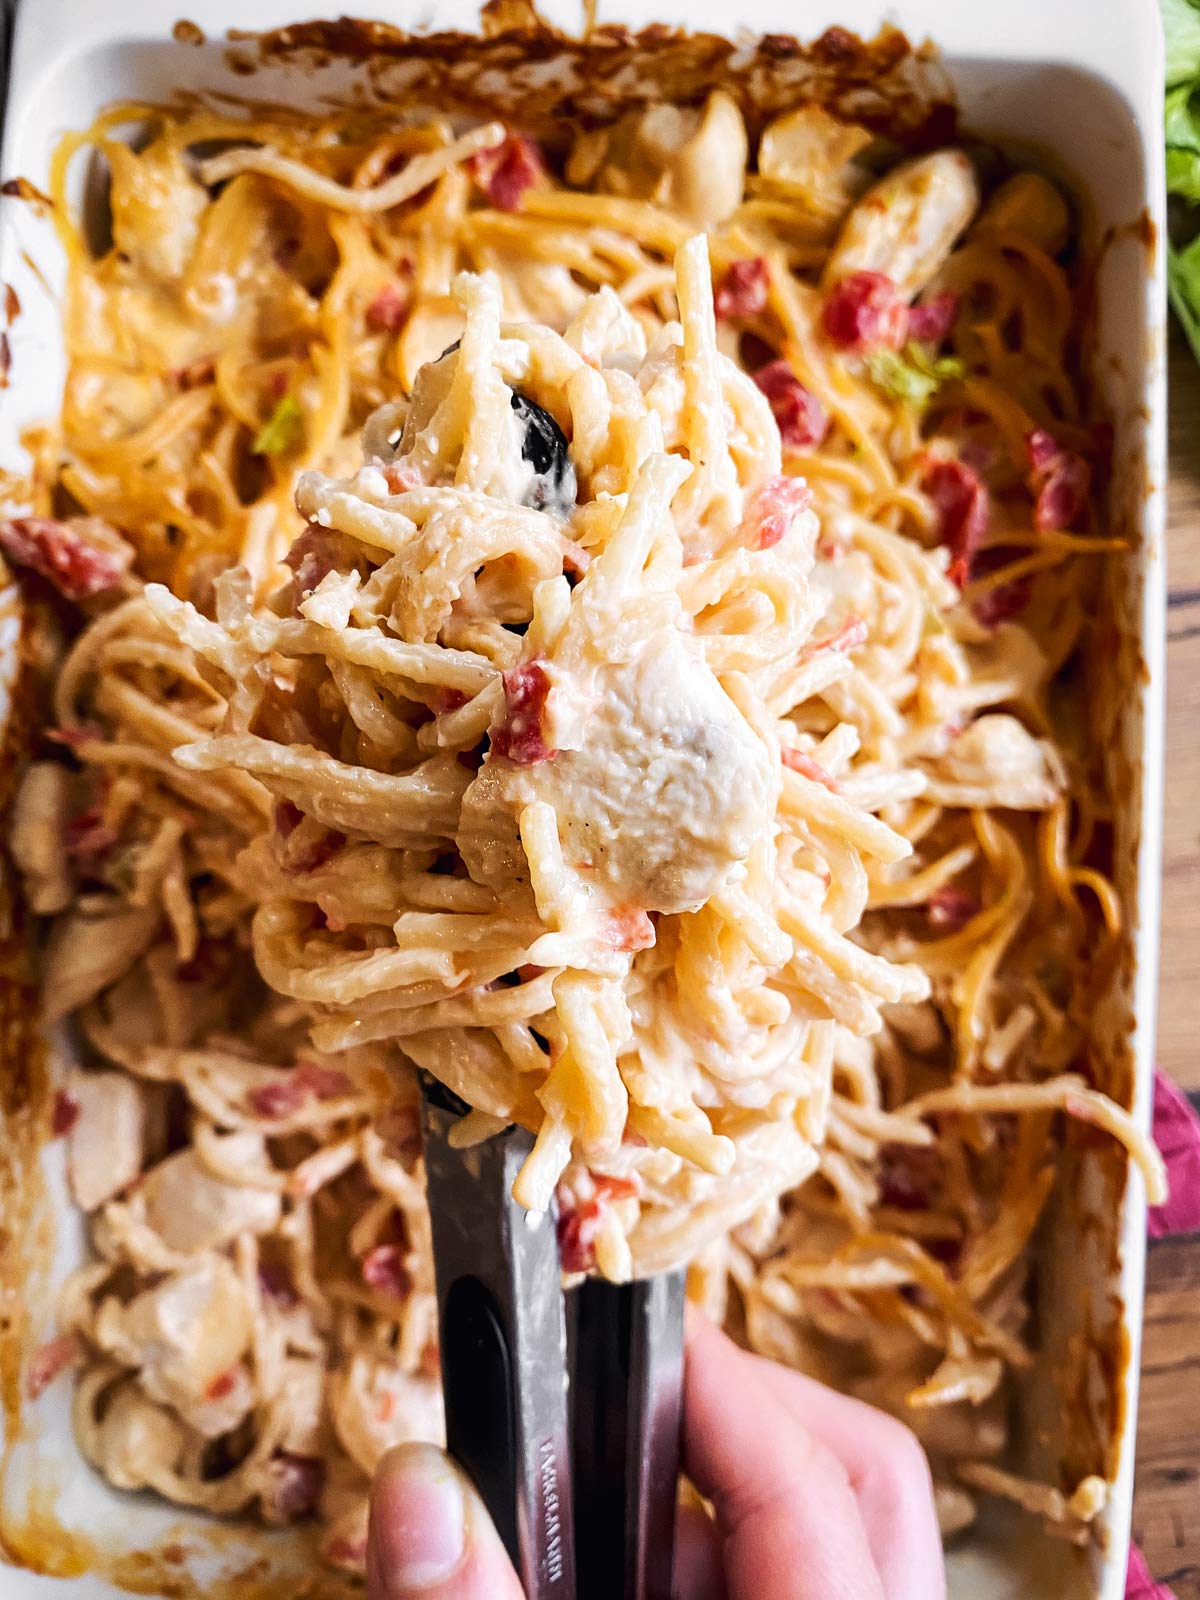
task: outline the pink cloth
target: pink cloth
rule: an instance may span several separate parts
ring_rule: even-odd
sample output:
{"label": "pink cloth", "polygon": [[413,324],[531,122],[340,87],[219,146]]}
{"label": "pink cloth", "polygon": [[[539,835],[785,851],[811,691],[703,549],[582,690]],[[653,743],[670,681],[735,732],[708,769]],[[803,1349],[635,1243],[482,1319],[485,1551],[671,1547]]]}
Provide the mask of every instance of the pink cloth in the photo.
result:
{"label": "pink cloth", "polygon": [[[1164,1204],[1149,1208],[1148,1233],[1153,1239],[1175,1233],[1200,1231],[1200,1118],[1187,1099],[1160,1071],[1155,1074],[1153,1111],[1153,1135],[1167,1165],[1171,1193]],[[1130,1550],[1126,1583],[1126,1600],[1175,1600],[1173,1592],[1154,1580],[1139,1549],[1133,1545]]]}
{"label": "pink cloth", "polygon": [[1153,1115],[1153,1137],[1167,1165],[1170,1183],[1170,1196],[1162,1205],[1150,1207],[1148,1225],[1149,1237],[1156,1238],[1171,1234],[1200,1231],[1200,1118],[1187,1099],[1170,1080],[1160,1072],[1155,1074]]}
{"label": "pink cloth", "polygon": [[1126,1583],[1126,1600],[1175,1600],[1173,1592],[1155,1581],[1149,1571],[1142,1553],[1136,1546],[1132,1546],[1130,1551]]}

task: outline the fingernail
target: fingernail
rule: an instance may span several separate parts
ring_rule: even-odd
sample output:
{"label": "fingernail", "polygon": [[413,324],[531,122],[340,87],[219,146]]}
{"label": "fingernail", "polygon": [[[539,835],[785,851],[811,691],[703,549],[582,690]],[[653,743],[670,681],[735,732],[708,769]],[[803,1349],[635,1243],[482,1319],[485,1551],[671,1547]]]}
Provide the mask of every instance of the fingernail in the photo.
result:
{"label": "fingernail", "polygon": [[429,1445],[409,1445],[391,1453],[380,1466],[373,1494],[371,1556],[374,1591],[391,1600],[400,1600],[445,1580],[461,1562],[465,1546],[465,1503],[457,1474],[441,1452]]}

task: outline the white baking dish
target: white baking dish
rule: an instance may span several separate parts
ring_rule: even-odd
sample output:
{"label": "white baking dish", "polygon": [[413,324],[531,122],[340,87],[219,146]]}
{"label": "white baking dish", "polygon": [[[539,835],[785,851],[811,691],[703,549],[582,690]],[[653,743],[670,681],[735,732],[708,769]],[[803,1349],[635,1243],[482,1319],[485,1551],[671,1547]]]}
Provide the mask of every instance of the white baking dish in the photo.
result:
{"label": "white baking dish", "polygon": [[[1143,0],[1109,0],[1100,19],[1089,0],[1007,0],[1002,12],[946,0],[898,0],[885,19],[941,46],[967,128],[1062,169],[1081,197],[1088,240],[1111,236],[1100,258],[1093,374],[1116,428],[1115,512],[1138,549],[1119,602],[1125,643],[1097,668],[1097,701],[1112,706],[1109,747],[1121,817],[1118,876],[1134,934],[1120,982],[1098,1022],[1106,1058],[1127,1075],[1136,1116],[1147,1122],[1151,1075],[1159,889],[1163,606],[1164,306],[1162,261],[1161,54],[1157,8]],[[344,1594],[340,1580],[319,1578],[302,1538],[219,1528],[153,1501],[108,1490],[79,1460],[69,1426],[69,1384],[56,1385],[9,1430],[0,1464],[0,1550],[61,1577],[0,1570],[2,1600],[106,1600],[119,1592],[109,1578],[145,1593],[200,1593],[224,1600],[302,1593],[311,1600]],[[952,1558],[952,1594],[976,1600],[1116,1600],[1122,1594],[1130,1507],[1144,1252],[1144,1196],[1135,1178],[1116,1222],[1121,1172],[1085,1153],[1048,1245],[1040,1316],[1046,1346],[1061,1351],[1083,1316],[1125,1348],[1125,1371],[1108,1390],[1114,1490],[1106,1520],[1107,1551],[1085,1557],[1041,1537],[1032,1521],[998,1518]],[[225,59],[224,28],[272,28],[297,19],[305,0],[208,0],[196,11],[212,43],[200,46],[172,39],[179,0],[22,0],[16,25],[2,171],[41,181],[60,133],[87,124],[101,104],[123,98],[166,98],[182,87],[248,91]],[[16,287],[24,311],[11,332],[14,380],[0,404],[0,466],[17,464],[21,426],[55,412],[62,368],[56,300],[63,271],[51,224],[26,204],[4,205],[0,276]],[[14,1325],[27,1353],[53,1329],[55,1287],[81,1256],[83,1232],[66,1197],[59,1149],[49,1146],[42,1161],[45,1199],[23,1235],[38,1263],[22,1284]],[[728,15],[712,0],[611,0],[601,17],[640,26],[654,20],[721,31]],[[376,0],[362,9],[406,26],[476,27],[474,0]],[[334,64],[316,75],[274,65],[249,91],[301,103],[348,81],[348,68]],[[886,17],[881,0],[821,0],[802,17],[808,36],[835,22],[867,38]],[[0,595],[0,718],[5,717],[16,661],[15,597]],[[798,17],[782,0],[743,0],[742,25],[759,33],[795,30]],[[1059,1413],[1055,1393],[1041,1387],[1028,1400],[1052,1429]],[[548,9],[564,28],[579,22],[568,0]],[[14,1383],[11,1366],[0,1362],[0,1383]]]}

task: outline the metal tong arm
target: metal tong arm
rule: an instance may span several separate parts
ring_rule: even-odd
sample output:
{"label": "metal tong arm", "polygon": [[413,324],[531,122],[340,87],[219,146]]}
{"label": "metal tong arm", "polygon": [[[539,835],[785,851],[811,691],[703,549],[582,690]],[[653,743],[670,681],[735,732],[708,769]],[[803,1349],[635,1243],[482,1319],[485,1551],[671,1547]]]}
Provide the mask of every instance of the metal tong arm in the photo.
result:
{"label": "metal tong arm", "polygon": [[424,1144],[433,1238],[448,1449],[473,1479],[521,1578],[528,1600],[576,1600],[567,1385],[567,1349],[559,1257],[554,1216],[525,1212],[512,1198],[513,1183],[533,1143],[529,1134],[516,1126],[468,1149],[453,1149],[449,1136],[466,1107],[428,1075],[422,1073]]}
{"label": "metal tong arm", "polygon": [[570,1302],[573,1360],[574,1500],[579,1600],[670,1600],[672,1592],[674,1533],[680,1453],[685,1274],[682,1270],[622,1285],[591,1278],[572,1291]]}

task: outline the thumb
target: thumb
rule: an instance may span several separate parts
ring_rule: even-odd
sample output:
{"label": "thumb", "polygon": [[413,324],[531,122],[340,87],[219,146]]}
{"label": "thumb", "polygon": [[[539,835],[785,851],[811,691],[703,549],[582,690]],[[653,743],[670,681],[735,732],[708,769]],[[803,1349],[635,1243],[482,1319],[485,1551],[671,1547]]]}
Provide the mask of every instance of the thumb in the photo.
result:
{"label": "thumb", "polygon": [[754,1362],[700,1315],[689,1317],[686,1371],[684,1450],[687,1471],[702,1493],[714,1502],[723,1551],[729,1600],[883,1600],[883,1592],[856,1499],[841,1462],[793,1415],[781,1406],[760,1378]]}
{"label": "thumb", "polygon": [[367,1556],[368,1600],[523,1600],[521,1587],[502,1544],[473,1485],[449,1457],[430,1444],[411,1443],[390,1451],[381,1463],[373,1486]]}

